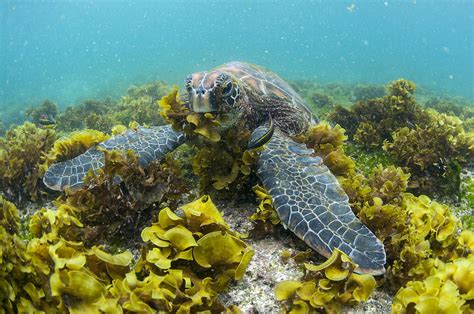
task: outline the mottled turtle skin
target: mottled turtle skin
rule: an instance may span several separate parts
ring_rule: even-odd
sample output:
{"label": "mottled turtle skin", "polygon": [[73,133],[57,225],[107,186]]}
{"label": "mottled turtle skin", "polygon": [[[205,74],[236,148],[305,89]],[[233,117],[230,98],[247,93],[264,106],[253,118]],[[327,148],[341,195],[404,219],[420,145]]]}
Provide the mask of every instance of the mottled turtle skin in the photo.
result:
{"label": "mottled turtle skin", "polygon": [[[314,157],[314,151],[295,141],[291,138],[306,131],[316,121],[311,112],[294,89],[276,74],[261,67],[241,62],[230,62],[207,72],[197,72],[186,77],[187,105],[191,113],[204,113],[211,112],[231,116],[232,125],[242,125],[235,122],[243,122],[253,132],[248,147],[255,147],[266,144],[260,154],[256,167],[257,175],[269,193],[283,225],[293,232],[313,249],[327,257],[337,248],[348,255],[359,267],[355,270],[360,273],[381,274],[385,271],[384,266],[386,258],[383,245],[369,229],[359,221],[350,208],[347,196],[320,157]],[[132,149],[139,156],[141,165],[146,166],[151,160],[159,159],[186,141],[185,136],[168,126],[161,126],[128,131],[122,135],[112,137],[98,146],[107,149]],[[83,154],[70,160],[52,165],[47,171],[43,180],[46,186],[60,191],[67,187],[78,188],[83,187],[83,179],[89,169],[96,170],[104,165],[104,156],[102,150],[94,147]]]}

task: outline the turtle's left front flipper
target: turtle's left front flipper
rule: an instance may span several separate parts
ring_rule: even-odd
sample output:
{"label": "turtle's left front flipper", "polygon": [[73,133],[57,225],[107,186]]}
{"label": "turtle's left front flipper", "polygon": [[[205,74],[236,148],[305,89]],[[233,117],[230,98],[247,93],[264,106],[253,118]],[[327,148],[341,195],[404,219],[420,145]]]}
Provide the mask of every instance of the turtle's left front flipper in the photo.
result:
{"label": "turtle's left front flipper", "polygon": [[344,252],[358,265],[356,272],[376,274],[384,274],[385,254],[383,245],[369,229],[359,221],[350,208],[347,196],[339,185],[337,180],[323,163],[321,158],[311,156],[313,151],[308,149],[303,145],[295,142],[283,134],[279,130],[275,130],[272,138],[262,152],[257,167],[257,174],[271,196],[275,207],[283,224],[314,249],[328,258],[336,247]]}
{"label": "turtle's left front flipper", "polygon": [[105,165],[105,156],[101,149],[110,150],[126,150],[131,149],[137,154],[141,166],[145,166],[155,159],[160,159],[167,153],[173,150],[183,143],[185,139],[184,134],[176,131],[169,125],[148,128],[140,127],[136,130],[128,130],[123,134],[115,136],[91,148],[84,153],[72,159],[54,164],[50,166],[43,177],[43,181],[48,188],[55,190],[63,190],[68,187],[74,189],[81,188],[84,183],[84,178],[87,174],[89,170],[95,171],[101,168]]}

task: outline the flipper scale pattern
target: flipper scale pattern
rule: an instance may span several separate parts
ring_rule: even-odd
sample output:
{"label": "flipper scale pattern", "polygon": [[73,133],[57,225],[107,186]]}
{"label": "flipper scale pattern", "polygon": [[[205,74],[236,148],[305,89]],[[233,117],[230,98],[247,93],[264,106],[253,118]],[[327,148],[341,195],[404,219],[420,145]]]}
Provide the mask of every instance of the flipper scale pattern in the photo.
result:
{"label": "flipper scale pattern", "polygon": [[108,150],[126,150],[131,149],[138,155],[141,166],[145,166],[155,159],[160,159],[167,153],[173,150],[183,143],[185,139],[183,134],[173,130],[170,125],[147,128],[140,127],[136,130],[128,130],[123,134],[115,136],[91,148],[81,155],[69,160],[51,165],[45,174],[43,180],[46,186],[54,190],[63,190],[67,187],[73,188],[81,188],[84,182],[84,178],[90,169],[96,171],[104,166],[104,153],[96,148],[99,147]]}
{"label": "flipper scale pattern", "polygon": [[359,221],[350,208],[347,196],[338,183],[335,177],[323,163],[321,158],[312,156],[313,151],[292,140],[276,129],[273,137],[262,152],[258,164],[257,174],[273,199],[273,203],[284,225],[310,246],[324,256],[328,257],[336,247],[347,254],[359,266],[356,271],[375,275],[384,273],[385,252],[382,244],[368,228]]}

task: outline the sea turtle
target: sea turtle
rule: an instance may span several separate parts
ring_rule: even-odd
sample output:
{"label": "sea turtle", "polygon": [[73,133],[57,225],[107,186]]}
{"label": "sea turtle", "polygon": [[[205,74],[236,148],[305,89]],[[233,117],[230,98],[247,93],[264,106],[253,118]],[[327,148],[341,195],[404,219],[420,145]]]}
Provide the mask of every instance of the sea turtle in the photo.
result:
{"label": "sea turtle", "polygon": [[[253,148],[265,145],[259,156],[256,167],[257,175],[269,193],[283,225],[294,233],[316,251],[327,257],[337,248],[348,255],[359,267],[355,270],[360,273],[381,274],[385,271],[384,266],[386,258],[383,245],[369,229],[359,221],[350,208],[347,196],[320,157],[314,157],[314,151],[295,141],[291,138],[306,131],[315,122],[315,118],[302,99],[289,84],[274,73],[258,66],[242,62],[231,62],[206,72],[198,72],[186,77],[186,105],[191,113],[224,113],[232,118],[234,126],[238,120],[252,131],[248,147]],[[147,128],[141,127],[113,137],[99,144],[99,147],[107,149],[132,149],[139,157],[141,165],[145,166],[154,159],[159,159],[185,142],[186,136],[167,125]],[[77,188],[82,186],[84,177],[90,169],[96,170],[104,166],[104,153],[94,146],[81,155],[70,160],[53,164],[47,171],[43,179],[46,186],[55,190],[62,190],[67,187]]]}

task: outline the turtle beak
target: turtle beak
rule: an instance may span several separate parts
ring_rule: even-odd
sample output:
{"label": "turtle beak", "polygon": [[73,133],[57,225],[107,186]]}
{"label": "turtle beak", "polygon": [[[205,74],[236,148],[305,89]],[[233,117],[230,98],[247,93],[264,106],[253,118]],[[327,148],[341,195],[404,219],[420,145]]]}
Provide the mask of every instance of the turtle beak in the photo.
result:
{"label": "turtle beak", "polygon": [[215,105],[214,98],[210,91],[205,89],[201,87],[192,91],[190,97],[190,108],[193,112],[200,113],[204,113],[209,112],[216,111]]}

